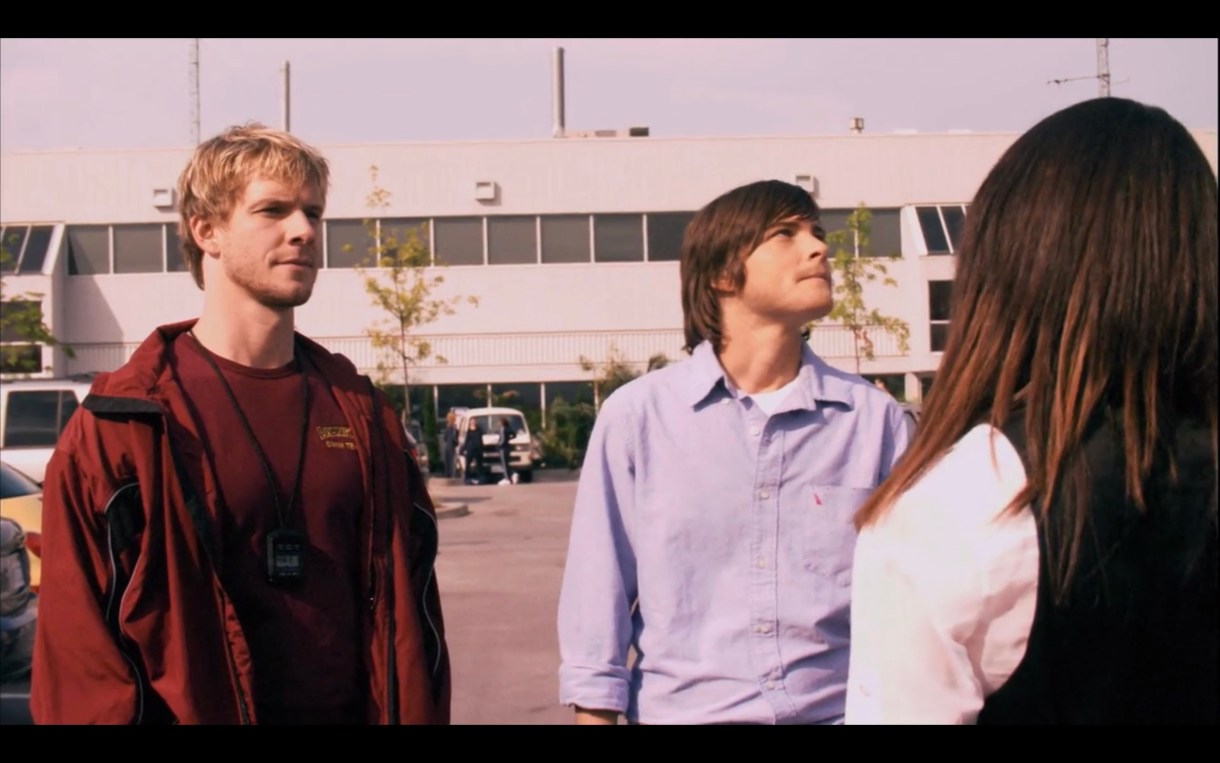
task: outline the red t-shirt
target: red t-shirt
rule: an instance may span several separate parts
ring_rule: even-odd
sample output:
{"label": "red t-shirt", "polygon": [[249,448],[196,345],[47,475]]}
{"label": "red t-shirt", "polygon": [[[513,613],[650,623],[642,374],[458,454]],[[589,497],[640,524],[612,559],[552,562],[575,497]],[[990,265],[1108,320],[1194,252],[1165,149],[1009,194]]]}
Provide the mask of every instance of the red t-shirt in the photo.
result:
{"label": "red t-shirt", "polygon": [[271,584],[266,575],[266,535],[281,526],[264,468],[229,397],[195,339],[185,332],[173,342],[171,361],[199,429],[202,449],[219,490],[218,501],[206,501],[221,529],[220,577],[238,615],[250,647],[254,669],[257,712],[262,723],[364,722],[367,687],[360,650],[359,519],[364,499],[362,473],[351,428],[318,371],[306,362],[303,369],[309,383],[309,414],[299,492],[288,510],[301,445],[302,379],[295,362],[279,369],[254,369],[211,355],[232,390],[270,466],[288,526],[305,533],[304,579],[293,587]]}

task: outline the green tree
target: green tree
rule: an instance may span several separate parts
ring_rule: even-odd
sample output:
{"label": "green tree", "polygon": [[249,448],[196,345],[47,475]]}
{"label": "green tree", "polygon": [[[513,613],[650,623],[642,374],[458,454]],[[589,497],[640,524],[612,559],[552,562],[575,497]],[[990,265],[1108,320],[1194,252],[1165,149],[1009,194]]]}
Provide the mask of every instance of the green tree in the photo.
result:
{"label": "green tree", "polygon": [[566,465],[570,471],[576,468],[581,464],[596,415],[596,410],[590,403],[579,401],[570,404],[562,397],[556,397],[548,407],[547,424],[538,434],[539,441],[544,460],[548,466]]}
{"label": "green tree", "polygon": [[874,360],[875,355],[871,332],[878,329],[894,336],[901,352],[906,353],[909,347],[909,325],[901,319],[882,314],[878,309],[869,307],[864,300],[864,285],[878,281],[887,286],[897,286],[896,281],[889,275],[887,263],[901,259],[898,253],[873,254],[871,250],[871,213],[862,202],[847,218],[845,229],[832,232],[826,238],[831,251],[829,260],[834,282],[834,307],[824,319],[839,324],[852,334],[855,362],[855,372],[860,373],[861,359]]}
{"label": "green tree", "polygon": [[6,296],[4,273],[10,268],[14,259],[9,251],[10,241],[0,239],[0,343],[0,372],[11,374],[29,374],[42,371],[40,346],[59,346],[69,358],[75,357],[73,349],[68,345],[60,343],[54,336],[45,322],[41,307],[42,293],[26,291],[12,297]]}
{"label": "green tree", "polygon": [[404,418],[410,418],[410,366],[430,357],[440,364],[448,361],[442,356],[433,353],[431,343],[413,333],[420,327],[432,323],[442,316],[453,314],[460,303],[478,304],[477,298],[455,296],[443,299],[432,297],[433,292],[445,279],[435,271],[439,264],[431,261],[426,225],[401,231],[378,226],[377,218],[390,206],[390,192],[378,184],[378,167],[372,165],[370,172],[373,187],[365,203],[373,212],[375,218],[364,221],[372,242],[367,266],[357,266],[373,305],[381,309],[383,316],[365,330],[379,356],[377,369],[383,383],[397,370],[402,374]]}
{"label": "green tree", "polygon": [[617,347],[611,344],[606,361],[596,362],[582,355],[579,360],[582,370],[595,372],[592,381],[594,404],[582,401],[569,402],[558,396],[548,407],[547,424],[538,435],[547,464],[565,465],[574,470],[582,461],[601,401],[618,388],[644,374],[663,367],[669,363],[669,358],[662,352],[651,356],[643,373],[636,369],[627,361]]}
{"label": "green tree", "polygon": [[600,408],[600,403],[616,389],[646,373],[666,366],[670,359],[663,353],[654,354],[649,360],[645,371],[641,372],[635,369],[623,356],[615,344],[611,344],[606,361],[596,362],[583,355],[580,358],[580,367],[586,371],[595,371],[593,382],[595,408]]}

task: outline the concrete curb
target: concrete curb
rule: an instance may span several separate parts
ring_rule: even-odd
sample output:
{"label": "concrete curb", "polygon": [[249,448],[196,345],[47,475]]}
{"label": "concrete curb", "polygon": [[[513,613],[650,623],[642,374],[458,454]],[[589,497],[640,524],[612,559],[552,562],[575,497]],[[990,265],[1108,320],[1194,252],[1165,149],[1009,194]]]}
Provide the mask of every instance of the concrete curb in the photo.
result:
{"label": "concrete curb", "polygon": [[437,520],[461,517],[470,514],[468,504],[456,502],[441,502],[436,505]]}

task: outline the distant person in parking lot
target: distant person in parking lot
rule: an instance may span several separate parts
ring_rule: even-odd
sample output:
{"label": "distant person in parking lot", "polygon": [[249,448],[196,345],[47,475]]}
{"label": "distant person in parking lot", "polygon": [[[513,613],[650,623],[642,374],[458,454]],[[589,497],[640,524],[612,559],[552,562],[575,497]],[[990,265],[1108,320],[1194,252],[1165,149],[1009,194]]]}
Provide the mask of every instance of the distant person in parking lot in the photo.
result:
{"label": "distant person in parking lot", "polygon": [[907,443],[907,431],[898,402],[859,376],[837,370],[816,356],[803,337],[805,325],[831,311],[833,290],[819,210],[808,191],[781,181],[764,181],[738,187],[699,210],[685,232],[679,267],[688,360],[645,374],[607,397],[596,420],[579,481],[558,614],[560,702],[574,707],[577,723],[679,724],[727,723],[806,724],[842,722],[851,629],[848,616],[855,510],[891,468]]}
{"label": "distant person in parking lot", "polygon": [[456,425],[456,414],[451,410],[446,417],[446,422],[441,437],[441,450],[444,462],[444,471],[446,478],[452,478],[455,473],[455,466],[457,447],[458,433]]}
{"label": "distant person in parking lot", "polygon": [[318,152],[290,134],[252,124],[229,129],[198,146],[179,179],[180,237],[187,266],[204,296],[200,318],[156,328],[121,369],[101,376],[62,434],[48,467],[44,491],[41,591],[30,706],[35,723],[356,724],[446,723],[449,718],[449,667],[434,567],[437,544],[436,515],[403,427],[387,398],[351,362],[294,331],[294,311],[311,297],[321,257],[321,221],[329,185],[329,164]]}
{"label": "distant person in parking lot", "polygon": [[483,455],[484,446],[483,441],[483,433],[476,420],[471,417],[463,444],[464,468],[464,483],[469,484],[481,484],[484,470]]}
{"label": "distant person in parking lot", "polygon": [[510,460],[511,443],[514,433],[511,423],[507,417],[501,417],[499,421],[498,434],[498,452],[502,470],[502,485],[512,484],[509,464]]}

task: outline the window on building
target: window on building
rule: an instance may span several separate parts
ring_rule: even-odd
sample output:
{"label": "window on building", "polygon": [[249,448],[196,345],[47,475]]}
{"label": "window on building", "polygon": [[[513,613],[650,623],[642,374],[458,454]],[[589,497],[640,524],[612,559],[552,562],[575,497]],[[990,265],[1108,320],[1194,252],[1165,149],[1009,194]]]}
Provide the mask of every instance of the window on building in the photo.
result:
{"label": "window on building", "polygon": [[955,252],[959,249],[961,233],[965,220],[965,206],[942,206],[941,211],[949,241],[951,248]]}
{"label": "window on building", "polygon": [[928,288],[930,331],[930,351],[935,352],[940,352],[944,350],[948,334],[950,313],[950,302],[952,281],[928,281]]}
{"label": "window on building", "polygon": [[327,258],[327,268],[350,268],[360,265],[364,266],[371,265],[375,243],[364,220],[329,220],[325,222]]}
{"label": "window on building", "polygon": [[[901,255],[900,210],[896,208],[870,209],[870,230],[868,247],[861,253],[873,256],[882,256]],[[820,221],[823,228],[828,235],[837,231],[846,231],[848,227],[848,219],[854,209],[825,209],[820,211]]]}
{"label": "window on building", "polygon": [[26,374],[35,373],[43,370],[42,345],[34,344],[26,345],[5,345],[0,348],[0,373],[9,374]]}
{"label": "window on building", "polygon": [[164,271],[164,247],[163,234],[164,226],[160,224],[113,225],[114,267],[113,272],[117,274],[138,273],[158,273]]}
{"label": "window on building", "polygon": [[681,246],[686,228],[694,216],[695,212],[663,212],[661,213],[649,213],[646,218],[648,237],[648,261],[679,261]]}
{"label": "window on building", "polygon": [[926,253],[930,255],[945,255],[952,254],[956,251],[961,231],[964,224],[966,209],[965,205],[915,206],[916,216],[925,246]]}
{"label": "window on building", "polygon": [[951,250],[938,207],[931,206],[929,207],[916,207],[916,214],[926,246],[926,250],[929,255],[950,254]]}
{"label": "window on building", "polygon": [[43,370],[42,353],[42,344],[37,341],[36,328],[43,324],[42,302],[37,300],[15,299],[0,302],[0,343],[4,343],[0,350],[0,373],[33,373]]}
{"label": "window on building", "polygon": [[29,231],[29,226],[5,226],[0,229],[0,272],[16,272],[19,264]]}
{"label": "window on building", "polygon": [[183,256],[181,241],[176,223],[172,223],[165,226],[166,248],[166,271],[171,272],[180,272],[189,270]]}
{"label": "window on building", "polygon": [[0,329],[0,342],[24,342],[35,340],[29,328],[42,323],[42,303],[38,300],[14,299],[0,302],[0,314],[3,318],[3,323]]}
{"label": "window on building", "polygon": [[870,253],[877,256],[902,255],[901,236],[900,210],[896,208],[883,208],[872,210],[871,228]]}
{"label": "window on building", "polygon": [[431,264],[430,227],[427,218],[387,218],[379,221],[378,228],[378,245],[387,252],[394,248],[406,245],[414,238],[422,247],[421,251],[427,264]]}
{"label": "window on building", "polygon": [[6,225],[0,228],[0,249],[3,253],[0,257],[0,272],[25,274],[40,273],[46,260],[54,226],[48,225]]}
{"label": "window on building", "polygon": [[105,225],[90,225],[86,226],[69,226],[66,230],[68,241],[68,275],[97,275],[110,273],[110,227]]}
{"label": "window on building", "polygon": [[538,262],[537,230],[537,218],[533,216],[496,216],[487,218],[488,232],[488,264],[532,264]]}
{"label": "window on building", "polygon": [[483,217],[454,217],[452,218],[437,218],[434,222],[434,230],[435,258],[437,263],[443,265],[484,265]]}
{"label": "window on building", "polygon": [[643,216],[639,214],[599,214],[594,216],[594,261],[599,262],[638,262],[644,260],[643,245]]}
{"label": "window on building", "polygon": [[541,259],[543,263],[587,263],[591,261],[590,237],[590,217],[586,215],[546,215],[541,217]]}
{"label": "window on building", "polygon": [[820,216],[819,221],[820,225],[828,236],[833,233],[847,230],[847,219],[852,210],[846,209],[823,209],[819,210]]}

